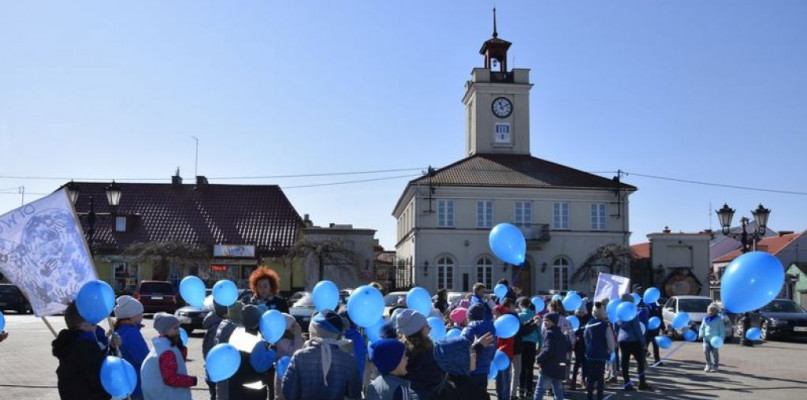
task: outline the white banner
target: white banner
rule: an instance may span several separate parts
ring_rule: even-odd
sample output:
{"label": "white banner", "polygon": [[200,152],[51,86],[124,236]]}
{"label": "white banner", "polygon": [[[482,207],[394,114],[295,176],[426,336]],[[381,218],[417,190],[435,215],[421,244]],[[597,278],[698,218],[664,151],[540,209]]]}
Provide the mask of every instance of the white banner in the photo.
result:
{"label": "white banner", "polygon": [[630,278],[611,274],[599,273],[598,278],[597,285],[593,301],[600,301],[603,299],[617,299],[624,293],[629,293]]}
{"label": "white banner", "polygon": [[46,197],[30,203],[0,216],[0,272],[12,283],[20,288],[28,298],[36,315],[40,317],[63,312],[68,303],[73,300],[84,283],[97,279],[79,221],[63,189]]}

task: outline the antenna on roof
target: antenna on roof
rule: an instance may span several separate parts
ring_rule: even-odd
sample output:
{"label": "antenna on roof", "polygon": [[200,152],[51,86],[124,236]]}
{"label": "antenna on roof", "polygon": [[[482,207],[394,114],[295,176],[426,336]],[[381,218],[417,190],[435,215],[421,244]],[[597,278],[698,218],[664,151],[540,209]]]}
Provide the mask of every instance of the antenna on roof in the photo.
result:
{"label": "antenna on roof", "polygon": [[195,141],[195,165],[194,176],[198,176],[198,151],[199,139],[195,136],[191,136]]}

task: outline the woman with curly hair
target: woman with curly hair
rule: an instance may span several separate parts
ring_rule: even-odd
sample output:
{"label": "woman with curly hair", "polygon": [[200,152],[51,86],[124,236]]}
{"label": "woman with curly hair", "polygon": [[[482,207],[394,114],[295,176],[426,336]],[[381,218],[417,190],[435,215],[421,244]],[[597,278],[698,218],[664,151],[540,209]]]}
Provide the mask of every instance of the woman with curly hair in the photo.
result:
{"label": "woman with curly hair", "polygon": [[246,304],[252,304],[257,306],[262,313],[268,310],[274,309],[287,314],[289,313],[289,307],[286,299],[279,296],[279,289],[280,279],[275,271],[264,266],[260,266],[250,275],[249,282],[249,286],[253,293],[251,298],[242,300]]}

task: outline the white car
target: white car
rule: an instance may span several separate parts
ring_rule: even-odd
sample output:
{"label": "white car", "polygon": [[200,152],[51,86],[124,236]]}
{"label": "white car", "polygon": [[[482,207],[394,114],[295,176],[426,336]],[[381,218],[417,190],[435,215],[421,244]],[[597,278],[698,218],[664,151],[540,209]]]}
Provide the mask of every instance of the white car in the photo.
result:
{"label": "white car", "polygon": [[383,316],[388,317],[390,316],[390,310],[397,305],[399,298],[404,298],[404,302],[408,291],[399,291],[397,292],[392,292],[384,296],[384,301],[385,305],[384,312]]}
{"label": "white car", "polygon": [[[662,309],[663,320],[667,335],[677,339],[682,337],[683,333],[686,329],[692,329],[697,333],[703,320],[706,316],[708,306],[715,302],[711,298],[704,296],[681,295],[669,298]],[[677,312],[686,312],[690,318],[689,328],[677,329],[672,329],[672,320]],[[731,320],[725,314],[721,314],[722,319],[725,327],[725,342],[730,341],[734,335],[734,326]]]}

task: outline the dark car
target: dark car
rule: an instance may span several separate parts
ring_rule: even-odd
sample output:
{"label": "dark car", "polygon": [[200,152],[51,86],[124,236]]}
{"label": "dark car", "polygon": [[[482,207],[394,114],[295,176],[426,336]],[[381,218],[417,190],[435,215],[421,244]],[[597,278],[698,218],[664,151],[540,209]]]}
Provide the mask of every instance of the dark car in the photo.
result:
{"label": "dark car", "polygon": [[31,314],[32,309],[28,301],[23,294],[20,289],[13,285],[9,284],[0,284],[0,310],[4,311],[9,310],[13,310],[20,314]]}
{"label": "dark car", "polygon": [[[807,337],[807,312],[794,301],[786,299],[775,299],[763,308],[750,313],[752,327],[757,327],[762,331],[761,340],[769,340],[773,338],[779,338],[784,339],[798,336]],[[738,332],[742,332],[742,324],[738,322],[736,328]],[[740,320],[738,315],[736,320]]]}
{"label": "dark car", "polygon": [[206,298],[202,309],[189,305],[180,308],[175,311],[174,315],[180,320],[181,326],[189,335],[196,329],[203,329],[203,320],[213,309],[212,289],[206,289]]}
{"label": "dark car", "polygon": [[134,293],[133,297],[141,302],[144,308],[144,312],[149,313],[163,312],[174,313],[177,309],[177,294],[175,289],[171,282],[165,281],[156,281],[144,280],[139,283]]}

